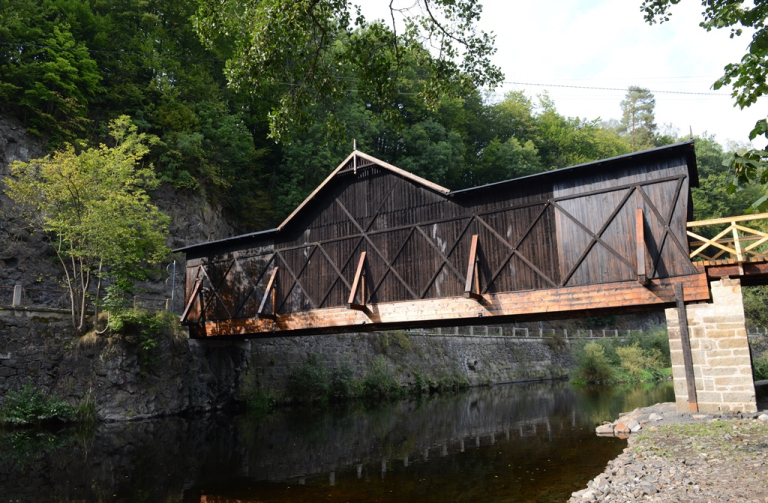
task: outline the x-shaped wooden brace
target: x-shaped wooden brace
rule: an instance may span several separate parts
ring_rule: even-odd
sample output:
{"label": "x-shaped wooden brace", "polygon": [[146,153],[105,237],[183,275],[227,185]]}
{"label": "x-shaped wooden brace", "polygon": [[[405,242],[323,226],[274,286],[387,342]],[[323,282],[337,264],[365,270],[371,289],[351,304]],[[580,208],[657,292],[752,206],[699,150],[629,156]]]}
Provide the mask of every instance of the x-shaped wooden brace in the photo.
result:
{"label": "x-shaped wooden brace", "polygon": [[[675,234],[670,230],[671,221],[674,215],[674,211],[677,205],[685,175],[677,179],[675,194],[665,219],[650,198],[640,185],[636,186],[636,189],[656,217],[664,226],[664,231],[658,251],[648,275],[649,278],[653,278],[656,274],[659,260],[660,260],[668,236],[672,238],[673,243],[684,256],[688,256],[689,252],[687,246],[683,246]],[[698,272],[696,268],[688,261],[690,273],[694,274]]]}
{"label": "x-shaped wooden brace", "polygon": [[286,293],[281,303],[275,311],[276,312],[280,310],[288,299],[290,295],[290,293],[297,284],[309,302],[313,309],[317,309],[317,306],[306,289],[298,278],[299,278],[309,264],[314,253],[318,249],[318,244],[306,245],[312,248],[298,274],[295,274],[279,251],[274,252],[281,261],[293,280],[293,282],[290,287],[286,290]]}
{"label": "x-shaped wooden brace", "polygon": [[515,254],[538,275],[539,275],[553,287],[557,286],[548,276],[541,271],[520,253],[518,249],[540,219],[545,213],[550,203],[545,203],[542,209],[532,221],[524,233],[520,236],[515,244],[511,245],[482,220],[479,221],[492,231],[494,235],[502,241],[509,249],[508,254],[494,272],[483,291],[485,294],[490,287]]}
{"label": "x-shaped wooden brace", "polygon": [[442,262],[434,273],[425,287],[424,287],[420,298],[423,298],[446,264],[447,262],[463,283],[465,279],[448,261],[447,257],[450,257],[453,252],[474,220],[475,216],[471,216],[468,220],[464,227],[446,254],[443,254],[441,250],[428,238],[428,240],[432,246],[436,247],[442,258]]}
{"label": "x-shaped wooden brace", "polygon": [[251,290],[246,296],[241,304],[235,312],[232,318],[237,318],[237,317],[245,306],[253,293],[258,289],[258,285],[274,259],[276,258],[276,255],[273,253],[267,261],[262,271],[255,282],[252,279],[243,268],[239,261],[236,260],[236,265],[247,279],[251,286]]}
{"label": "x-shaped wooden brace", "polygon": [[[345,269],[353,257],[354,253],[350,254],[340,268],[337,268],[333,260],[318,243],[322,252],[333,268],[337,275],[337,279],[333,281],[326,291],[318,305],[322,306],[339,280],[343,282],[348,289],[352,288],[341,272]],[[377,206],[376,210],[365,228],[365,233],[369,232],[385,203],[394,191],[401,183],[401,179],[398,178],[387,193],[383,197]],[[365,238],[361,236],[353,249],[354,251],[358,248]]]}
{"label": "x-shaped wooden brace", "polygon": [[214,297],[219,301],[230,319],[232,318],[232,314],[227,307],[223,300],[218,293],[218,290],[224,282],[235,261],[233,260],[230,264],[225,272],[222,276],[218,284],[214,287],[213,283],[207,273],[204,266],[200,265],[200,270],[211,286],[213,292],[208,297],[201,310],[201,317],[203,313],[205,313]]}
{"label": "x-shaped wooden brace", "polygon": [[560,286],[565,286],[575,272],[584,260],[595,244],[599,243],[629,267],[636,275],[637,271],[633,264],[605,242],[601,237],[623,207],[631,195],[638,187],[630,187],[627,191],[618,205],[607,219],[597,233],[593,232],[556,202],[552,202],[553,206],[579,226],[583,230],[590,235],[592,239],[566,275],[562,279]]}
{"label": "x-shaped wooden brace", "polygon": [[[367,231],[362,228],[356,220],[341,202],[338,199],[334,200],[347,216],[352,223],[362,235],[362,239],[366,240],[370,246],[377,254],[387,267],[387,271],[380,281],[377,290],[387,273],[391,272],[401,283],[412,296],[414,300],[419,298],[417,295],[394,268],[392,265],[405,245],[405,242],[404,242],[395,258],[391,263],[386,259],[384,255],[373,242],[370,238]],[[375,292],[371,292],[371,297],[373,296]],[[413,230],[412,230],[408,237],[412,234]]]}

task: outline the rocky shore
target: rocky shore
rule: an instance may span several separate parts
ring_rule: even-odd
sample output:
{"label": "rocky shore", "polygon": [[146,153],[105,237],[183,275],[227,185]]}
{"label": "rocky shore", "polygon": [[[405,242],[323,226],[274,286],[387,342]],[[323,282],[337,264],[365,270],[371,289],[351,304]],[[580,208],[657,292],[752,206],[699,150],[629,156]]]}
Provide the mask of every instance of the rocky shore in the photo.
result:
{"label": "rocky shore", "polygon": [[768,413],[725,415],[676,413],[675,403],[664,403],[623,414],[616,422],[597,427],[601,435],[628,437],[628,446],[620,456],[609,463],[605,471],[588,483],[586,489],[573,493],[568,503],[649,501],[656,502],[723,502],[728,501],[768,503]]}

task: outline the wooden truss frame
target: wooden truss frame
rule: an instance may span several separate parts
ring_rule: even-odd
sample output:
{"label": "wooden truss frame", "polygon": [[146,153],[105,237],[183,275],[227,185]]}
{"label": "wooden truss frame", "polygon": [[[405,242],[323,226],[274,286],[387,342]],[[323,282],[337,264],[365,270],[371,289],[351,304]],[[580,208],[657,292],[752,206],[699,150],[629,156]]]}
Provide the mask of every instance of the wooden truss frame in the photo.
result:
{"label": "wooden truss frame", "polygon": [[[705,262],[716,261],[728,252],[730,261],[740,263],[755,259],[762,261],[768,260],[768,251],[756,251],[759,247],[768,241],[768,233],[747,227],[740,223],[768,219],[768,213],[757,214],[689,222],[687,224],[688,229],[705,227],[720,226],[726,224],[728,225],[711,239],[688,230],[687,235],[695,240],[690,242],[690,246],[695,249],[688,255],[691,259]],[[703,253],[711,247],[716,248],[716,253],[709,255]]]}
{"label": "wooden truss frame", "polygon": [[[208,322],[207,310],[216,302],[224,308],[228,320],[259,318],[275,321],[283,318],[282,310],[294,289],[299,288],[314,312],[337,308],[324,305],[339,282],[350,292],[344,309],[367,313],[371,322],[377,318],[368,305],[390,273],[410,296],[406,301],[431,301],[426,296],[440,274],[447,268],[464,286],[464,296],[481,304],[490,297],[501,295],[491,293],[492,285],[515,256],[550,288],[539,292],[568,291],[568,282],[595,246],[601,246],[629,268],[642,286],[650,288],[658,282],[658,263],[666,246],[672,246],[685,257],[690,251],[670,228],[686,175],[676,175],[515,205],[383,229],[372,229],[383,207],[402,181],[398,179],[382,197],[369,221],[361,224],[338,198],[334,201],[356,232],[350,235],[292,246],[276,246],[270,253],[262,255],[265,263],[259,274],[251,278],[240,263],[243,258],[232,259],[215,286],[208,277],[205,264],[198,264],[194,288],[181,320],[191,324]],[[582,229],[589,237],[590,241],[573,265],[556,281],[541,270],[521,250],[523,243],[548,211],[556,211]],[[409,284],[394,266],[409,242],[416,234],[425,239],[435,253],[438,263],[427,284],[415,286]],[[647,217],[641,208],[635,209],[635,229],[636,257],[626,257],[603,240],[604,234],[636,192],[651,212]],[[477,232],[472,234],[469,259],[465,275],[457,269],[451,258],[473,224],[488,231],[492,241],[482,246],[504,246],[507,250],[503,260],[481,282],[479,265],[480,245]],[[563,201],[620,191],[625,191],[620,201],[595,233],[562,206]],[[504,238],[486,221],[488,217],[499,213],[526,208],[537,208],[522,234],[512,242]],[[319,257],[328,262],[335,276],[321,295],[312,297],[302,281],[302,276],[312,260]],[[228,274],[237,269],[246,277],[251,289],[237,308],[228,307],[218,293]],[[673,201],[665,215],[657,208],[643,187],[671,181],[676,182]],[[461,221],[461,230],[451,245],[442,249],[423,228],[428,226]],[[374,243],[373,236],[407,231],[389,259]],[[368,257],[360,248],[363,243],[385,266],[375,284],[367,284],[365,270]],[[650,257],[646,244],[645,227],[649,215],[663,228],[654,257]],[[348,256],[338,265],[325,248],[329,244],[351,239],[357,240]],[[271,274],[256,314],[242,312],[270,268]],[[296,269],[292,268],[285,253],[301,249],[305,250],[303,263]],[[289,288],[278,292],[276,279],[278,268],[290,278]],[[359,261],[351,284],[343,272],[356,255]],[[198,320],[188,320],[194,300],[201,299]],[[271,313],[265,313],[270,295],[272,299]],[[700,274],[691,263],[689,275]],[[757,244],[742,251],[752,251]]]}

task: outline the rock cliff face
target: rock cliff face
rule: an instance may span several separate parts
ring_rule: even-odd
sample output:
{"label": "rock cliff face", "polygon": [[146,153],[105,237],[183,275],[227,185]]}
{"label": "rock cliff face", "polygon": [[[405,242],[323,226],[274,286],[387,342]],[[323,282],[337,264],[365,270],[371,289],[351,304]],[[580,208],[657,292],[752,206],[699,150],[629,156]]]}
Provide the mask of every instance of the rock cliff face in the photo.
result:
{"label": "rock cliff face", "polygon": [[143,350],[136,336],[113,338],[87,336],[82,338],[73,337],[68,314],[28,310],[0,309],[0,404],[6,392],[20,389],[27,385],[48,393],[52,393],[76,405],[88,401],[94,405],[98,418],[102,420],[126,420],[219,409],[231,404],[248,363],[249,343],[218,343],[202,344],[187,340],[186,336],[157,338],[158,346],[150,351]]}
{"label": "rock cliff face", "polygon": [[[10,166],[15,161],[24,161],[45,156],[47,152],[43,140],[30,134],[17,122],[8,116],[0,115],[0,287],[8,287],[18,283],[27,287],[34,286],[39,288],[60,289],[61,273],[56,256],[40,234],[32,234],[15,218],[13,204],[3,191],[3,181],[10,173]],[[235,234],[234,228],[226,219],[221,208],[211,204],[200,191],[189,191],[179,192],[168,186],[163,186],[153,194],[153,202],[172,219],[169,231],[168,246],[173,249],[200,242],[225,238]],[[170,290],[163,280],[153,284],[144,285],[153,293],[170,296]],[[0,291],[0,305],[5,300]]]}
{"label": "rock cliff face", "polygon": [[[58,395],[73,403],[79,403],[88,398],[94,403],[99,417],[110,421],[216,409],[231,402],[247,364],[247,351],[231,343],[197,344],[192,340],[163,338],[151,356],[155,364],[142,363],[143,356],[136,340],[97,339],[89,343],[74,337],[71,321],[66,312],[57,313],[50,310],[17,310],[0,308],[0,403],[6,391],[20,389],[26,384]],[[4,193],[4,182],[14,161],[27,161],[47,154],[43,140],[30,134],[12,118],[0,114],[0,306],[11,304],[12,287],[18,283],[34,294],[30,300],[48,307],[67,307],[66,296],[45,290],[63,290],[63,275],[57,258],[50,245],[40,233],[30,233],[15,216],[13,203]],[[155,205],[172,217],[168,245],[175,248],[198,242],[219,239],[233,235],[234,229],[226,220],[221,209],[211,205],[200,192],[179,193],[169,186],[163,186],[152,195]],[[162,279],[141,285],[153,297],[170,297],[170,283]],[[183,295],[183,257],[177,257],[177,296]]]}

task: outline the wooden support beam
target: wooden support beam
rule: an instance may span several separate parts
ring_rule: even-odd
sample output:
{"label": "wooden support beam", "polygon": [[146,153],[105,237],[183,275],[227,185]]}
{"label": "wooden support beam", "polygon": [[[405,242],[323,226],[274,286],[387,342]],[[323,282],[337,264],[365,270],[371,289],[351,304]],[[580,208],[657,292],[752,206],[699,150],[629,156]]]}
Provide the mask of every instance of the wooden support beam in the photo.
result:
{"label": "wooden support beam", "polygon": [[[276,312],[277,305],[276,304],[277,299],[276,298],[277,289],[276,278],[279,267],[275,265],[269,280],[259,307],[257,313],[257,318],[269,318],[274,319],[277,313]],[[272,315],[264,313],[264,309],[268,298],[271,294],[272,300]]]}
{"label": "wooden support beam", "polygon": [[464,292],[464,298],[482,299],[480,292],[478,269],[478,260],[477,256],[478,242],[478,235],[474,234],[471,239],[471,245]]}
{"label": "wooden support beam", "polygon": [[199,291],[202,285],[202,279],[197,279],[191,295],[185,308],[180,318],[180,322],[183,323],[185,322],[188,316],[191,309],[193,303],[196,299]]}
{"label": "wooden support beam", "polygon": [[644,234],[644,217],[642,208],[636,208],[636,247],[637,269],[637,281],[642,285],[647,285],[649,279],[647,275],[647,265],[646,261],[647,253],[646,244]]}
{"label": "wooden support beam", "polygon": [[[359,261],[348,300],[347,307],[349,309],[360,310],[364,310],[366,301],[365,276],[364,268],[365,264],[366,252],[362,252]],[[355,299],[358,289],[362,285],[361,296],[361,304],[356,304]]]}
{"label": "wooden support beam", "polygon": [[452,323],[465,324],[482,318],[483,323],[493,323],[492,318],[499,317],[569,317],[588,314],[597,310],[623,312],[630,308],[637,310],[675,306],[674,284],[685,284],[685,302],[709,300],[710,296],[706,275],[700,274],[651,280],[645,288],[633,280],[619,283],[500,293],[486,293],[480,301],[459,296],[447,298],[368,304],[363,312],[343,307],[315,309],[290,314],[278,315],[274,323],[256,318],[225,320],[208,320],[190,326],[190,335],[195,338],[218,336],[273,336],[273,325],[281,336],[308,333],[342,333],[360,330],[385,330],[409,326],[444,326]]}
{"label": "wooden support beam", "polygon": [[691,349],[685,304],[684,287],[682,283],[676,283],[674,289],[678,315],[678,322],[684,363],[689,405],[690,412],[698,412],[698,407],[693,366]]}

